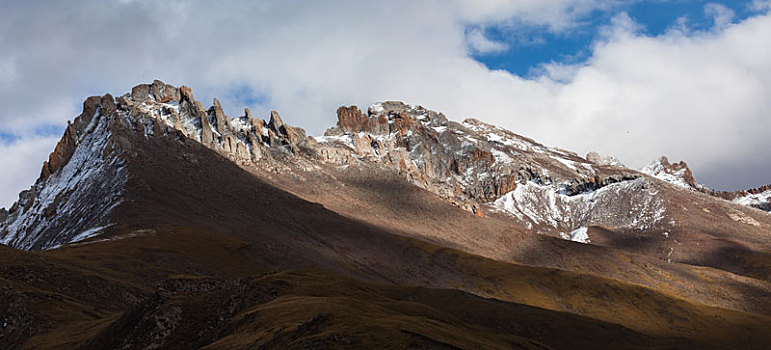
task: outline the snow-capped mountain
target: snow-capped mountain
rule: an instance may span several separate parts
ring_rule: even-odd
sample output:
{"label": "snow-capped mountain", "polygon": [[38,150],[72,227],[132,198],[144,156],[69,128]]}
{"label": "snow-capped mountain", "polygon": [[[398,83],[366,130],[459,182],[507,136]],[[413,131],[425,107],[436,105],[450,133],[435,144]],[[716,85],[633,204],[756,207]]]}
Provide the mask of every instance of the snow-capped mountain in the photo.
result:
{"label": "snow-capped mountain", "polygon": [[694,178],[691,170],[685,162],[681,161],[678,163],[671,164],[666,156],[662,156],[661,158],[653,162],[640,170],[641,172],[661,180],[680,187],[690,189],[699,190],[703,188],[703,186],[697,183]]}
{"label": "snow-capped mountain", "polygon": [[365,113],[354,106],[337,109],[338,123],[321,136],[308,137],[303,129],[285,124],[276,111],[263,121],[246,110],[237,118],[227,117],[216,98],[208,109],[195,99],[191,90],[155,81],[116,98],[109,95],[87,98],[81,114],[72,121],[32,187],[8,211],[0,210],[0,243],[0,274],[0,315],[0,346],[58,348],[245,348],[374,347],[385,343],[394,348],[596,348],[598,338],[615,348],[720,347],[765,347],[771,309],[770,214],[748,206],[763,207],[771,188],[752,190],[743,194],[714,192],[698,184],[685,163],[670,164],[665,158],[641,172],[626,167],[613,157],[591,153],[584,157],[473,119],[457,122],[424,107],[392,101],[373,104]]}
{"label": "snow-capped mountain", "polygon": [[338,108],[338,124],[319,137],[307,137],[304,130],[284,124],[277,112],[272,112],[268,122],[253,118],[248,108],[242,117],[228,118],[217,101],[208,109],[194,99],[190,88],[179,88],[156,81],[134,87],[131,93],[114,99],[110,95],[89,98],[84,104],[84,112],[70,124],[61,142],[43,167],[40,178],[9,211],[0,229],[3,243],[26,249],[44,249],[89,238],[111,224],[109,213],[124,200],[120,194],[129,176],[123,168],[126,152],[134,151],[118,134],[128,131],[140,133],[146,138],[171,136],[191,139],[241,164],[271,164],[274,172],[290,163],[312,168],[321,163],[342,166],[355,162],[393,169],[402,178],[441,197],[446,201],[481,216],[503,212],[524,227],[539,233],[562,237],[591,226],[630,231],[673,231],[676,213],[667,213],[669,204],[660,193],[662,186],[653,179],[761,208],[767,207],[769,191],[741,196],[734,193],[712,191],[696,182],[691,171],[684,162],[670,164],[665,156],[638,172],[622,165],[617,160],[592,153],[585,158],[569,151],[543,145],[507,130],[472,119],[460,123],[449,120],[441,113],[395,101],[374,104],[364,113],[354,106]]}

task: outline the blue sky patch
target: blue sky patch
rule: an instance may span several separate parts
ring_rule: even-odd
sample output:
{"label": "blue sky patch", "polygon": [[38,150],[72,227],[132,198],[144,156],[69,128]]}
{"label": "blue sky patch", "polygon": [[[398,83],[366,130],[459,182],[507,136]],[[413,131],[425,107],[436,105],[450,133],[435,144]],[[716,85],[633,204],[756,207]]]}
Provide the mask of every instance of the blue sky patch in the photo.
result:
{"label": "blue sky patch", "polygon": [[253,106],[263,104],[267,101],[267,96],[258,93],[248,85],[240,85],[230,90],[230,96],[233,96],[234,99],[243,105],[248,106]]}
{"label": "blue sky patch", "polygon": [[[39,126],[35,127],[31,134],[37,137],[54,137],[63,136],[65,129],[65,125],[53,124],[46,124]],[[4,131],[0,131],[0,144],[11,144],[15,143],[28,136],[28,133],[23,133],[21,134],[12,132]]]}
{"label": "blue sky patch", "polygon": [[12,143],[20,139],[18,135],[10,133],[8,133],[0,131],[0,143],[4,143],[7,144]]}
{"label": "blue sky patch", "polygon": [[35,128],[34,131],[35,135],[44,137],[57,136],[62,136],[65,131],[65,125],[53,124],[46,124],[48,125],[43,125]]}
{"label": "blue sky patch", "polygon": [[733,11],[732,23],[738,22],[754,14],[751,0],[742,0],[726,2],[720,2],[693,0],[657,0],[637,2],[615,8],[612,13],[596,11],[583,19],[579,25],[564,32],[550,32],[540,28],[524,28],[520,26],[493,26],[484,29],[485,38],[498,42],[507,43],[508,49],[499,52],[477,53],[472,56],[491,69],[505,70],[516,75],[527,77],[540,74],[538,68],[541,64],[553,62],[560,63],[577,63],[586,60],[590,55],[593,42],[597,41],[599,28],[610,24],[612,17],[623,11],[644,28],[643,33],[652,36],[661,35],[671,28],[683,25],[693,31],[708,30],[714,26],[714,16],[706,8],[712,4],[719,4]]}

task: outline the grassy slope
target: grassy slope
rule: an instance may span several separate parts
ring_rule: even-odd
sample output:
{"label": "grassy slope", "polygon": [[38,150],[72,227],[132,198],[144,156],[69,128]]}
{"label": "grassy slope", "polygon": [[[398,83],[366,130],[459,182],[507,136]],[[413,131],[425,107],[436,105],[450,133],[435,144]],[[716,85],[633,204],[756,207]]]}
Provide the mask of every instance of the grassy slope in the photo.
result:
{"label": "grassy slope", "polygon": [[[438,263],[449,265],[473,282],[485,293],[516,303],[478,297],[460,291],[369,283],[321,270],[291,272],[271,271],[254,261],[249,244],[210,231],[161,227],[135,237],[75,246],[43,253],[27,253],[4,249],[0,255],[3,264],[2,277],[13,284],[12,294],[26,305],[34,324],[47,324],[25,345],[37,348],[74,346],[94,337],[91,347],[103,348],[125,338],[148,345],[159,339],[144,339],[138,335],[162,334],[155,320],[169,318],[169,310],[182,309],[179,325],[160,339],[169,344],[234,348],[263,345],[280,348],[318,343],[341,348],[390,343],[395,349],[417,344],[437,349],[442,344],[465,348],[503,348],[543,344],[555,348],[636,347],[733,347],[758,348],[770,344],[764,333],[771,321],[764,317],[695,304],[650,290],[588,275],[503,263],[416,241],[410,242],[431,254]],[[204,320],[222,320],[214,326],[205,324]],[[23,265],[29,270],[23,274],[14,273]],[[222,304],[224,299],[239,305]],[[203,283],[207,288],[192,287]]]}

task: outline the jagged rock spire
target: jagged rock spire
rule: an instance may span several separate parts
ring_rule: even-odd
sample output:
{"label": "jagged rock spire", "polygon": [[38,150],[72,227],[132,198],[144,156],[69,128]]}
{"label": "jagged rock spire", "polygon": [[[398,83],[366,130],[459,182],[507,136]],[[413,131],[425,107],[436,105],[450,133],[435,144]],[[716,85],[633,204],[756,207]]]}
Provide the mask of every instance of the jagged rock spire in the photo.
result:
{"label": "jagged rock spire", "polygon": [[208,114],[211,119],[210,121],[212,125],[219,132],[222,137],[226,137],[232,135],[233,133],[230,126],[229,119],[224,113],[218,99],[214,98],[213,101],[213,106],[209,109]]}
{"label": "jagged rock spire", "polygon": [[78,141],[84,134],[85,130],[97,113],[108,115],[114,113],[116,107],[113,97],[108,94],[101,97],[95,96],[90,97],[83,102],[83,112],[72,122],[68,121],[63,137],[59,141],[50,155],[47,161],[45,161],[41,170],[41,178],[45,179],[62,167],[69,161],[76,148]]}

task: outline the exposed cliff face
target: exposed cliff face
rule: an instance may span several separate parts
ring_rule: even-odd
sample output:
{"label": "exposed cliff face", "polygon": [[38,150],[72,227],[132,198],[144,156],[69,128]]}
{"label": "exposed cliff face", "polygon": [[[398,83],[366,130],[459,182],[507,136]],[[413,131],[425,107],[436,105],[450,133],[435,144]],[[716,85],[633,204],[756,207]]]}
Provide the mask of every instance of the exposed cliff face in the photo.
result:
{"label": "exposed cliff face", "polygon": [[40,177],[31,188],[20,193],[18,201],[7,211],[0,212],[0,243],[28,250],[46,249],[86,239],[99,234],[105,228],[113,224],[111,214],[123,201],[122,192],[127,181],[132,175],[125,169],[126,155],[143,151],[130,142],[127,133],[140,133],[147,137],[174,136],[193,139],[219,152],[237,162],[256,162],[262,159],[293,154],[307,141],[304,130],[285,125],[276,112],[272,113],[270,122],[253,119],[248,111],[241,118],[231,119],[225,116],[218,101],[208,109],[195,100],[190,89],[184,86],[179,88],[156,81],[152,84],[138,85],[130,93],[115,99],[109,95],[88,98],[83,104],[83,112],[68,125],[63,136],[43,166]]}
{"label": "exposed cliff face", "polygon": [[22,192],[18,201],[10,208],[4,223],[0,224],[0,242],[24,249],[43,249],[84,239],[97,234],[102,227],[109,224],[109,213],[121,201],[120,193],[127,176],[122,168],[123,160],[114,134],[116,110],[112,95],[102,97],[91,97],[84,104],[83,113],[68,125],[63,137],[43,167],[40,178],[30,189]]}

